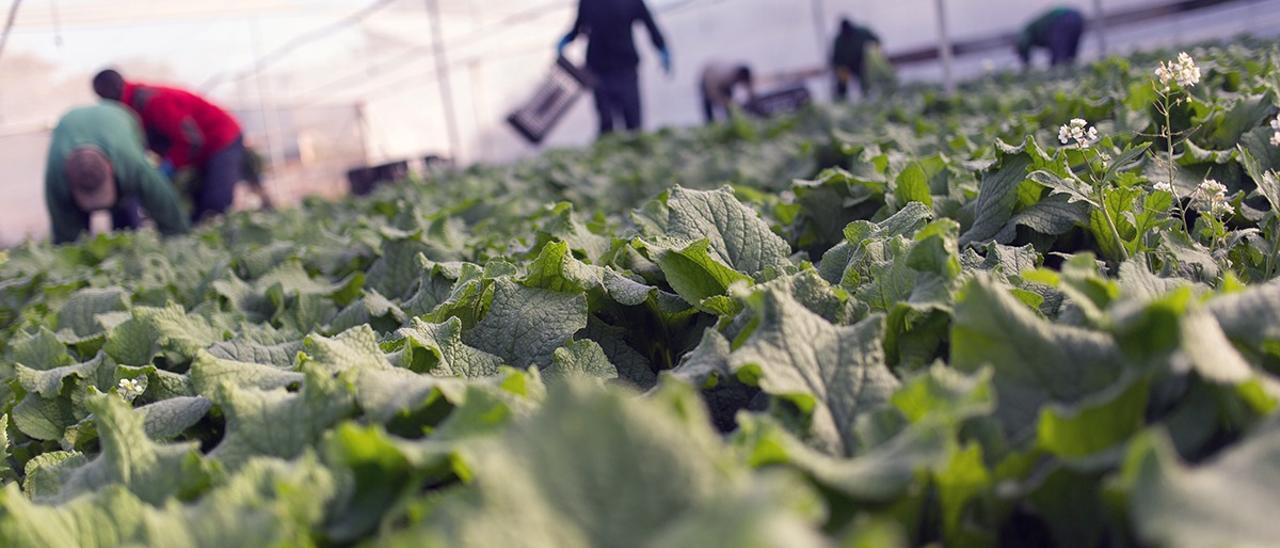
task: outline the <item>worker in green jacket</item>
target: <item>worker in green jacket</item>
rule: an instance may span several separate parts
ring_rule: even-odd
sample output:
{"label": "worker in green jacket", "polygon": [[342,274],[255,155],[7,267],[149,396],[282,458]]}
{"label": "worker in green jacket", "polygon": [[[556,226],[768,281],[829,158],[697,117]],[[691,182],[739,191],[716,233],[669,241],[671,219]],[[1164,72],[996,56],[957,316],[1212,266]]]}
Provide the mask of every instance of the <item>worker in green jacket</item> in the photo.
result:
{"label": "worker in green jacket", "polygon": [[1019,35],[1016,46],[1017,53],[1025,68],[1030,68],[1032,50],[1036,48],[1046,49],[1050,54],[1050,66],[1068,65],[1074,63],[1078,53],[1082,35],[1086,26],[1086,20],[1081,12],[1073,8],[1059,7],[1042,14],[1026,26]]}
{"label": "worker in green jacket", "polygon": [[181,207],[174,187],[146,157],[143,134],[134,116],[122,105],[105,103],[73,109],[62,117],[53,132],[45,173],[45,197],[51,220],[54,243],[71,242],[88,230],[90,213],[107,209],[111,212],[113,229],[136,229],[141,223],[140,206],[145,210],[163,234],[173,234],[188,231],[189,222]]}

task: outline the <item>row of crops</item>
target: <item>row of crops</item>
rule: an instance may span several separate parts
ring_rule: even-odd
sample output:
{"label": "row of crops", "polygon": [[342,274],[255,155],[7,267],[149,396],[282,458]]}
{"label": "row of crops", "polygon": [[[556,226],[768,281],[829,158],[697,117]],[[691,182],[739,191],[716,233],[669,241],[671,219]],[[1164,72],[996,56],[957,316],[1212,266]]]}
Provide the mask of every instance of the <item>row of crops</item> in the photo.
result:
{"label": "row of crops", "polygon": [[1273,512],[1280,507],[1280,286],[1274,283],[1280,246],[1279,49],[1249,41],[1103,62],[1068,73],[994,75],[946,97],[924,87],[864,105],[810,111],[792,118],[614,138],[585,150],[554,151],[511,167],[477,167],[433,181],[397,185],[363,201],[313,202],[279,213],[239,213],[186,237],[161,240],[152,232],[101,235],[66,247],[30,244],[9,250],[0,268],[0,546],[223,546],[380,544],[459,546],[989,546],[1269,545],[1280,535]]}

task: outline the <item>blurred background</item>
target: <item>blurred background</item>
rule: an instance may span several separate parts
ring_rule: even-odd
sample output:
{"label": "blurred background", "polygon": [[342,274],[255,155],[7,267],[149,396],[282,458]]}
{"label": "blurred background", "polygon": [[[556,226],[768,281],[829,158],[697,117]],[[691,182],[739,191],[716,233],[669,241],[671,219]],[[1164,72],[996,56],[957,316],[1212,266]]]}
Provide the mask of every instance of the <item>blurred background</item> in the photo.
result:
{"label": "blurred background", "polygon": [[[455,165],[508,162],[537,153],[541,148],[586,145],[596,137],[590,96],[578,101],[539,148],[527,143],[506,124],[505,117],[535,91],[555,62],[555,44],[571,25],[578,0],[0,0],[0,150],[0,245],[48,233],[41,182],[51,127],[66,109],[95,101],[88,81],[101,68],[116,67],[130,79],[189,88],[232,110],[244,126],[246,138],[268,161],[267,190],[285,204],[310,194],[334,196],[349,192],[349,169],[401,161],[416,170],[428,156],[451,159]],[[1081,59],[1249,33],[1264,36],[1280,33],[1280,0],[1073,0],[648,0],[672,53],[674,73],[662,74],[644,31],[636,30],[646,129],[701,124],[698,84],[701,67],[712,61],[748,61],[762,84],[801,82],[820,101],[829,100],[830,79],[823,69],[841,16],[876,30],[902,81],[956,81],[995,71],[1020,68],[1010,42],[1026,22],[1055,5],[1076,7],[1091,20],[1081,50]],[[566,52],[571,61],[582,61],[585,41],[579,41]],[[944,68],[941,44],[949,44],[955,56]]]}

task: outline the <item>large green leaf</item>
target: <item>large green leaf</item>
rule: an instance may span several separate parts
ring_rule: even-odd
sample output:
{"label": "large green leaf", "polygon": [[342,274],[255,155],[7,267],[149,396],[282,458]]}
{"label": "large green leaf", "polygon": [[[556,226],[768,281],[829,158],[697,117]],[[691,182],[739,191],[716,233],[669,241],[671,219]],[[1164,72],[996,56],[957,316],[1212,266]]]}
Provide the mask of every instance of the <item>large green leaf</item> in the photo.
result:
{"label": "large green leaf", "polygon": [[1210,461],[1189,467],[1179,460],[1165,437],[1150,432],[1134,441],[1125,463],[1124,475],[1130,485],[1128,506],[1140,537],[1147,542],[1168,546],[1199,546],[1223,544],[1238,546],[1266,546],[1272,544],[1280,530],[1271,511],[1277,504],[1277,466],[1280,462],[1280,431],[1275,420],[1271,420],[1239,444]]}
{"label": "large green leaf", "polygon": [[609,361],[602,348],[596,342],[589,340],[573,341],[564,347],[556,349],[554,353],[551,366],[545,370],[545,377],[549,380],[558,380],[574,377],[582,377],[606,379],[618,378],[617,368]]}
{"label": "large green leaf", "polygon": [[699,191],[676,186],[671,191],[665,203],[659,210],[662,217],[661,232],[647,235],[672,240],[680,245],[699,240],[706,240],[708,253],[712,258],[734,270],[753,275],[769,267],[781,267],[789,264],[790,247],[763,222],[756,212],[745,206],[735,198],[731,189],[727,187],[712,191]]}
{"label": "large green leaf", "polygon": [[194,388],[200,395],[213,396],[221,384],[227,383],[241,387],[249,387],[265,390],[286,387],[303,382],[304,374],[280,367],[250,362],[244,362],[219,358],[208,352],[200,351],[193,362],[189,375]]}
{"label": "large green leaf", "polygon": [[469,346],[462,342],[462,322],[457,318],[449,318],[446,322],[434,325],[415,318],[410,327],[402,328],[396,332],[397,340],[386,345],[390,349],[400,351],[402,366],[417,372],[439,376],[484,377],[496,374],[502,362],[501,358]]}
{"label": "large green leaf", "polygon": [[[644,401],[573,382],[551,396],[543,410],[519,424],[498,442],[464,451],[476,474],[474,482],[443,500],[423,531],[447,545],[559,546],[631,546],[661,543],[664,538],[700,538],[703,527],[720,527],[721,520],[738,521],[712,509],[746,498],[739,473],[734,470],[687,389],[666,388],[654,401]],[[804,520],[785,519],[787,498],[774,496],[756,500],[781,517],[761,522],[756,528],[781,523],[805,532]]]}
{"label": "large green leaf", "polygon": [[750,378],[768,393],[793,401],[805,412],[812,415],[812,430],[816,443],[825,451],[839,455],[852,454],[856,448],[854,428],[859,415],[869,413],[886,404],[899,382],[885,364],[882,343],[884,328],[882,316],[873,316],[852,326],[836,326],[806,309],[785,293],[772,291],[753,295],[749,301],[760,323],[746,341],[729,356],[729,364],[739,377]]}
{"label": "large green leaf", "polygon": [[574,333],[586,327],[587,310],[585,297],[581,294],[568,294],[521,286],[507,279],[500,279],[495,282],[495,290],[488,314],[472,329],[463,333],[462,340],[471,346],[500,357],[508,363],[520,367],[549,365],[553,351],[569,340]]}
{"label": "large green leaf", "polygon": [[142,501],[158,505],[171,496],[201,484],[203,472],[195,441],[161,446],[148,438],[144,425],[145,415],[136,412],[117,395],[99,394],[89,398],[86,403],[95,415],[102,453],[81,467],[66,471],[56,498],[59,502],[70,500],[79,495],[117,484],[124,486]]}
{"label": "large green leaf", "polygon": [[344,377],[333,377],[317,367],[304,367],[305,378],[301,392],[291,393],[284,389],[261,390],[254,388],[244,388],[225,382],[221,385],[212,398],[226,417],[226,431],[220,443],[209,453],[209,457],[217,460],[230,469],[239,468],[255,456],[272,456],[290,459],[301,454],[319,438],[323,432],[341,419],[353,413],[354,405],[348,382]]}
{"label": "large green leaf", "polygon": [[0,539],[15,547],[153,545],[193,547],[218,546],[294,545],[310,542],[310,531],[323,517],[326,502],[332,497],[336,487],[332,476],[311,457],[294,464],[265,460],[252,461],[226,484],[212,490],[198,502],[189,506],[173,502],[157,507],[148,505],[121,486],[109,486],[55,507],[32,503],[12,484],[0,492]]}
{"label": "large green leaf", "polygon": [[951,365],[963,371],[974,371],[989,364],[994,369],[994,383],[1000,404],[997,413],[1009,435],[1016,441],[1034,436],[1034,429],[1041,407],[1052,402],[1068,404],[1074,403],[1111,385],[1123,374],[1127,365],[1117,345],[1108,335],[1079,328],[1053,324],[1039,317],[1002,287],[983,276],[978,276],[965,287],[957,302],[951,336]]}
{"label": "large green leaf", "polygon": [[58,328],[68,330],[77,336],[88,336],[103,331],[106,326],[101,322],[100,315],[127,310],[129,303],[129,296],[122,288],[86,288],[74,293],[60,309],[58,315]]}

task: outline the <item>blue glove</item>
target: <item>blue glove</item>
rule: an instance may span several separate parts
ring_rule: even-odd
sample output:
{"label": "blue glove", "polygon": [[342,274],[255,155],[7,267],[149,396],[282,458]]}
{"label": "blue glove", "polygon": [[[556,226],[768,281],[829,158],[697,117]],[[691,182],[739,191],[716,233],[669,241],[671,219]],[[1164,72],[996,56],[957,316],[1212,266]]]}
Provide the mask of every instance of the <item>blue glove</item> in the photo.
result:
{"label": "blue glove", "polygon": [[172,180],[176,172],[176,170],[172,162],[166,159],[167,160],[162,161],[158,167],[162,174],[164,174],[166,178]]}
{"label": "blue glove", "polygon": [[563,56],[564,51],[574,40],[567,35],[558,42],[556,49],[558,56]]}
{"label": "blue glove", "polygon": [[664,47],[658,51],[660,63],[663,69],[666,74],[672,74],[671,56],[669,50]]}

